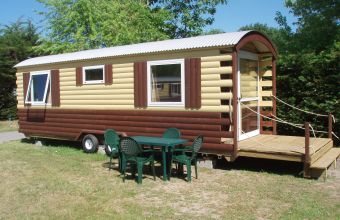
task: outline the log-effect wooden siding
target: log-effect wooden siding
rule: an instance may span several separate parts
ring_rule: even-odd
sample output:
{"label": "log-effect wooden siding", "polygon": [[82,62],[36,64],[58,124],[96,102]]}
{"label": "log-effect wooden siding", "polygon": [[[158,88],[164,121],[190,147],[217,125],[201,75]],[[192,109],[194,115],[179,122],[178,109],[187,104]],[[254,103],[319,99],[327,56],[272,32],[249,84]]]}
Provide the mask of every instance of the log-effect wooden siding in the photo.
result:
{"label": "log-effect wooden siding", "polygon": [[[232,60],[232,56],[228,54],[222,54],[217,56],[201,57],[201,92],[202,106],[206,109],[211,111],[222,112],[228,112],[232,111],[232,106],[226,103],[231,102],[232,98],[231,88],[233,84],[231,76],[232,70],[232,66],[227,66],[223,64]],[[224,77],[226,75],[229,77]]]}
{"label": "log-effect wooden siding", "polygon": [[198,135],[204,135],[204,144],[201,152],[222,154],[232,151],[233,146],[229,144],[223,144],[220,137],[233,137],[233,132],[221,131],[221,126],[229,123],[229,120],[222,118],[220,113],[208,112],[200,112],[158,111],[132,110],[127,111],[119,110],[106,110],[52,109],[18,109],[20,132],[30,136],[38,136],[76,140],[80,137],[83,130],[96,130],[103,131],[106,129],[111,128],[120,132],[124,132],[130,136],[138,135],[161,136],[165,129],[169,127],[175,127],[180,129],[183,138],[191,140]]}
{"label": "log-effect wooden siding", "polygon": [[[118,110],[122,109],[131,110],[135,109],[134,102],[134,63],[112,64],[112,71],[113,77],[111,85],[99,84],[92,84],[77,86],[76,79],[76,67],[72,68],[64,68],[60,69],[60,108],[73,109],[114,109]],[[230,112],[230,106],[222,101],[229,101],[232,97],[230,91],[222,92],[220,88],[227,87],[232,87],[232,79],[221,79],[221,75],[230,75],[232,67],[230,66],[221,65],[221,62],[231,61],[231,55],[221,54],[220,55],[218,49],[213,56],[207,56],[201,57],[201,107],[193,111],[218,112]],[[24,108],[23,83],[22,72],[17,72],[17,92],[18,108]],[[161,110],[188,111],[184,106],[182,107],[158,107],[147,107],[148,110]],[[39,108],[37,105],[32,107]],[[100,63],[95,63],[93,65],[97,65]]]}
{"label": "log-effect wooden siding", "polygon": [[[272,61],[272,56],[268,56],[266,57],[262,57],[262,58],[259,63],[260,72],[259,77],[259,93],[260,105],[261,113],[267,117],[271,117],[271,114],[273,114],[275,110],[274,109],[273,100],[271,96],[273,93],[273,84]],[[273,134],[275,126],[273,125],[273,121],[270,120],[263,117],[260,117],[260,133],[263,134]]]}
{"label": "log-effect wooden siding", "polygon": [[17,88],[17,93],[19,94],[17,94],[20,98],[20,94],[22,94],[24,98],[25,97],[27,93],[29,81],[30,79],[30,73],[23,73],[20,78],[20,75],[19,78],[21,81],[21,88],[19,88],[19,92]]}
{"label": "log-effect wooden siding", "polygon": [[134,109],[134,96],[133,89],[134,91],[133,78],[133,63],[128,63],[126,64],[118,64],[112,65],[112,84],[108,85],[102,84],[89,84],[78,87],[76,86],[75,71],[73,68],[60,70],[60,81],[61,107],[65,108],[86,109],[92,109],[96,108],[101,109],[111,108],[122,109]]}
{"label": "log-effect wooden siding", "polygon": [[141,61],[143,62],[138,62],[134,63],[134,106],[138,108],[146,108],[147,106],[147,62],[145,61]]}
{"label": "log-effect wooden siding", "polygon": [[199,58],[193,58],[189,59],[185,59],[185,107],[188,108],[199,109],[201,106],[201,59]]}
{"label": "log-effect wooden siding", "polygon": [[50,92],[51,100],[51,105],[54,106],[60,106],[60,78],[59,70],[51,70],[51,94]]}

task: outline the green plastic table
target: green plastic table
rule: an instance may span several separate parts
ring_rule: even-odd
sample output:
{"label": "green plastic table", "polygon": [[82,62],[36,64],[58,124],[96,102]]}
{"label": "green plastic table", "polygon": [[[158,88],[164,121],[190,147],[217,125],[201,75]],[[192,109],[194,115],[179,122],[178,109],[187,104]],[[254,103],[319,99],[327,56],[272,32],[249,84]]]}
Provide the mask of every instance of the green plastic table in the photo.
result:
{"label": "green plastic table", "polygon": [[169,151],[169,149],[173,148],[178,145],[188,142],[189,141],[185,139],[171,138],[154,137],[144,136],[133,136],[131,137],[139,143],[139,144],[144,145],[154,146],[158,146],[162,147],[162,151],[163,169],[163,179],[164,181],[168,180],[167,169],[166,156],[166,152],[172,152],[172,150]]}

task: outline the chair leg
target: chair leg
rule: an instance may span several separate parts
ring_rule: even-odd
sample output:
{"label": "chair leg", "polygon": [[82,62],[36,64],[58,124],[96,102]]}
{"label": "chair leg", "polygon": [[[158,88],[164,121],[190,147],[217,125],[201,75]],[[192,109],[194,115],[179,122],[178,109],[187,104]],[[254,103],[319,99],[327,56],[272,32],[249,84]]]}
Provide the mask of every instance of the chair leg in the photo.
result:
{"label": "chair leg", "polygon": [[118,169],[121,174],[122,171],[122,159],[120,155],[118,157]]}
{"label": "chair leg", "polygon": [[195,168],[195,173],[196,179],[198,179],[198,175],[197,166],[197,161],[196,158],[194,162]]}
{"label": "chair leg", "polygon": [[121,156],[122,155],[118,154],[118,170],[121,174]]}
{"label": "chair leg", "polygon": [[191,163],[189,162],[186,164],[187,168],[187,176],[188,182],[191,182]]}
{"label": "chair leg", "polygon": [[121,164],[120,169],[121,174],[123,174],[123,170],[127,169],[126,168],[126,161],[124,156],[122,155],[120,160]]}
{"label": "chair leg", "polygon": [[123,182],[125,182],[126,170],[126,163],[125,160],[123,165],[122,163],[122,170],[123,178]]}
{"label": "chair leg", "polygon": [[140,184],[142,183],[142,175],[143,167],[143,163],[137,163],[137,173],[138,171],[137,183]]}

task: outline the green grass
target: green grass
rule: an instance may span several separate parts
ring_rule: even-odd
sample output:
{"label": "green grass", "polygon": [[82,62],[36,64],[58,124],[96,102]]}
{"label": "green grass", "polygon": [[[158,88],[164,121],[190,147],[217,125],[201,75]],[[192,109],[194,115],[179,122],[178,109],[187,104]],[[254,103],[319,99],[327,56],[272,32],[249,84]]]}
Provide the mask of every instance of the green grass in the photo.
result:
{"label": "green grass", "polygon": [[16,131],[18,130],[18,121],[0,121],[0,132]]}
{"label": "green grass", "polygon": [[15,141],[0,145],[0,219],[130,219],[340,219],[340,185],[339,178],[330,178],[325,182],[298,178],[291,175],[281,175],[273,173],[248,171],[244,169],[234,170],[224,170],[199,168],[199,180],[193,179],[192,183],[187,183],[182,179],[175,177],[169,182],[164,182],[159,178],[153,182],[151,175],[145,175],[142,185],[138,185],[130,178],[124,184],[117,171],[107,169],[107,157],[99,154],[85,154],[81,150],[64,146],[57,147],[47,146],[37,146],[33,144]]}

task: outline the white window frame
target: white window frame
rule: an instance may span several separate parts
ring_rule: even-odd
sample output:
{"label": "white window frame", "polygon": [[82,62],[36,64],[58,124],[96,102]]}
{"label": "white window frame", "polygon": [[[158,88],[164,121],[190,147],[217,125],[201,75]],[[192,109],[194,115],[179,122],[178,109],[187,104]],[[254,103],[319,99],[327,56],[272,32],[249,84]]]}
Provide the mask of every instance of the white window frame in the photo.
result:
{"label": "white window frame", "polygon": [[[86,66],[82,68],[83,74],[83,84],[104,84],[105,82],[105,70],[104,65],[97,65],[95,66]],[[102,69],[103,71],[103,80],[86,80],[86,70],[90,70],[93,69]]]}
{"label": "white window frame", "polygon": [[[46,102],[48,86],[47,87],[47,83],[49,83],[50,91],[51,94],[51,82],[50,78],[51,72],[50,70],[45,70],[43,71],[39,71],[31,72],[30,75],[29,83],[27,88],[25,100],[25,103],[33,105],[46,105],[51,104]],[[33,98],[34,90],[33,88],[30,89],[31,84],[32,80],[32,76],[37,75],[44,75],[46,74],[48,75],[47,78],[45,86],[44,96],[43,101],[34,101],[34,96]],[[31,101],[28,101],[28,95],[30,91],[31,95]]]}
{"label": "white window frame", "polygon": [[[243,134],[241,128],[242,121],[241,114],[241,102],[256,101],[257,101],[257,112],[260,112],[260,106],[259,89],[260,85],[259,78],[259,58],[257,54],[246,51],[239,51],[238,54],[238,82],[238,136],[237,134],[238,141],[244,140],[246,139],[260,134],[260,116],[258,113],[257,118],[257,127],[258,129]],[[257,79],[257,96],[249,98],[242,98],[241,95],[241,86],[240,67],[240,59],[247,59],[257,61],[258,63],[257,74],[258,72]]]}
{"label": "white window frame", "polygon": [[[171,60],[165,60],[151,61],[147,62],[147,92],[148,102],[148,106],[165,106],[169,107],[176,106],[183,106],[184,108],[185,102],[185,74],[184,59],[173,59]],[[181,102],[152,102],[152,98],[151,97],[152,93],[151,82],[151,66],[160,65],[168,65],[170,64],[180,64],[181,66]]]}

